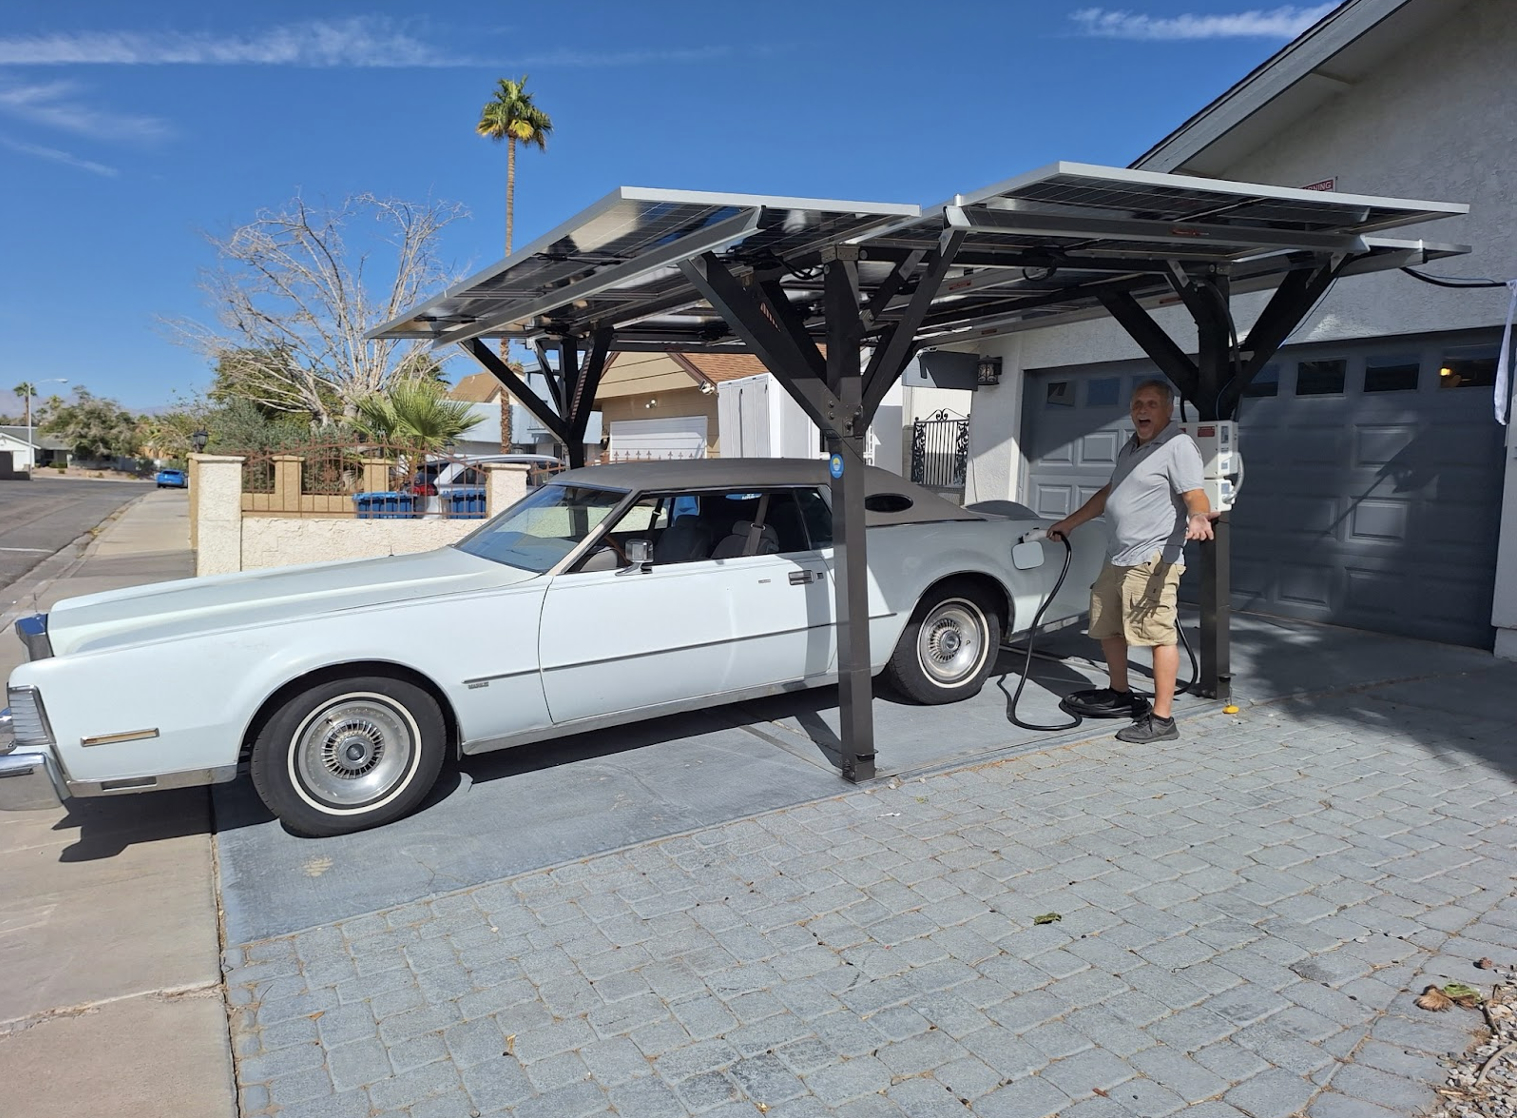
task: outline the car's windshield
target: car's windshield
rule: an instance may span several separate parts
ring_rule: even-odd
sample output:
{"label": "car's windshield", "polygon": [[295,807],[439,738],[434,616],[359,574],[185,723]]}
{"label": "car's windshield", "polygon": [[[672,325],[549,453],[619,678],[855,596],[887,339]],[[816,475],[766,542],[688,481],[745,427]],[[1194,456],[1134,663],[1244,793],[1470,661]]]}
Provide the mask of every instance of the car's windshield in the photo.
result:
{"label": "car's windshield", "polygon": [[540,573],[549,570],[601,525],[610,512],[627,496],[625,492],[564,485],[544,485],[455,545],[462,551],[503,564]]}

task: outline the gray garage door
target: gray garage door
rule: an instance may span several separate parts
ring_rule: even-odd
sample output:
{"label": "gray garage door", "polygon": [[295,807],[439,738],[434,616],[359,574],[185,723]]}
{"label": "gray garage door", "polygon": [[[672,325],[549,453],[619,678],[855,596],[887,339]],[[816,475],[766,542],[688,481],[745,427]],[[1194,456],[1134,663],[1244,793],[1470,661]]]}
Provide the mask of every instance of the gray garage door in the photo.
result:
{"label": "gray garage door", "polygon": [[[1256,382],[1240,411],[1240,441],[1247,472],[1232,522],[1234,607],[1448,642],[1491,647],[1490,615],[1502,494],[1502,428],[1493,421],[1491,385],[1497,356],[1497,338],[1478,335],[1285,349]],[[1046,516],[1063,516],[1107,482],[1118,446],[1130,433],[1125,406],[1134,384],[1155,374],[1151,366],[1134,362],[1106,368],[1034,371],[1026,378],[1023,443],[1030,463],[1020,498]]]}

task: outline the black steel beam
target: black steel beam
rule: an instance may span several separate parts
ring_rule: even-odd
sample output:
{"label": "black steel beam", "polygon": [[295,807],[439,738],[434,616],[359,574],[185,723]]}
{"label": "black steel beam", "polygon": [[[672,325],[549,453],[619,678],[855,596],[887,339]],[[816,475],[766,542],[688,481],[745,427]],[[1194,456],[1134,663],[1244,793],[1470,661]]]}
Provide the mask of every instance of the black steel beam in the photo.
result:
{"label": "black steel beam", "polygon": [[[581,374],[579,358],[579,341],[576,337],[567,336],[558,338],[559,365],[558,386],[559,413],[564,419],[566,431],[573,435],[574,419],[571,404],[575,397]],[[574,465],[583,465],[583,445],[578,446],[578,452],[572,439],[565,439],[565,453]],[[576,461],[577,453],[580,461]]]}
{"label": "black steel beam", "polygon": [[945,230],[933,253],[928,256],[912,296],[900,318],[876,347],[864,375],[864,394],[862,403],[866,425],[872,419],[886,393],[899,376],[916,349],[916,336],[966,236],[962,230]]}
{"label": "black steel beam", "polygon": [[738,280],[718,258],[709,253],[697,259],[684,261],[679,265],[692,284],[724,318],[728,326],[781,382],[825,434],[833,423],[830,413],[837,414],[837,399],[826,388],[827,367],[824,358],[800,326],[797,314],[786,299],[776,305],[757,283],[744,284]]}
{"label": "black steel beam", "polygon": [[592,333],[590,349],[570,401],[568,426],[572,440],[569,446],[570,464],[576,467],[584,465],[585,434],[609,353],[614,331],[610,328],[600,328]]}
{"label": "black steel beam", "polygon": [[1183,398],[1194,399],[1198,381],[1197,366],[1157,324],[1131,294],[1123,291],[1112,290],[1097,293],[1102,304],[1177,388]]}
{"label": "black steel beam", "polygon": [[[504,362],[480,339],[472,339],[467,342],[459,343],[461,348],[470,355],[490,373],[561,441],[567,442],[567,429],[563,420],[549,408],[539,396]],[[502,400],[502,407],[510,406],[509,401]]]}
{"label": "black steel beam", "polygon": [[1234,376],[1234,352],[1232,346],[1232,327],[1228,278],[1220,274],[1212,274],[1182,287],[1183,297],[1196,322],[1198,334],[1198,352],[1196,363],[1198,377],[1195,401],[1198,419],[1217,419],[1220,397]]}
{"label": "black steel beam", "polygon": [[1332,283],[1338,272],[1338,266],[1330,260],[1312,269],[1300,269],[1287,273],[1239,347],[1250,355],[1243,359],[1239,376],[1230,383],[1221,400],[1218,413],[1221,418],[1232,418],[1243,393]]}
{"label": "black steel beam", "polygon": [[834,535],[834,578],[842,775],[854,783],[875,777],[865,510],[865,471],[864,450],[868,419],[864,411],[860,344],[864,329],[850,273],[853,261],[836,260],[824,265],[828,384],[837,401],[839,416],[828,432]]}

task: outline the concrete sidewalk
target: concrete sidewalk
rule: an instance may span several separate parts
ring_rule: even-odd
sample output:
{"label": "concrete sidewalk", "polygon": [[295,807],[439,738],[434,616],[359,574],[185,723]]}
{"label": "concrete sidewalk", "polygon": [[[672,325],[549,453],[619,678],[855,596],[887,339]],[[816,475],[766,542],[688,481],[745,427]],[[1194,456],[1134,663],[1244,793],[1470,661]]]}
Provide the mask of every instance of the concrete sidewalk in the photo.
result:
{"label": "concrete sidewalk", "polygon": [[[209,794],[197,789],[154,796],[150,813],[126,813],[92,801],[75,802],[67,811],[0,813],[0,1109],[8,1118],[52,1118],[67,1114],[91,1114],[109,1118],[157,1118],[164,1115],[229,1118],[236,1115],[221,977]],[[14,589],[23,603],[45,609],[60,598],[193,575],[186,495],[154,491],[120,511],[84,546],[70,546],[37,567]],[[25,658],[7,620],[0,642],[0,678]]]}

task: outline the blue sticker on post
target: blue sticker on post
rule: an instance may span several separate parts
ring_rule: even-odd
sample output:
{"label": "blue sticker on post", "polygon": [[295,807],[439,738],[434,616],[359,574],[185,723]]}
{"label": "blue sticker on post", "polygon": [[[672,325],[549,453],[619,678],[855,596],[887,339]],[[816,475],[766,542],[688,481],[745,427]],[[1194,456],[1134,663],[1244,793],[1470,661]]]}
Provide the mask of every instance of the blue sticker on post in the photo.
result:
{"label": "blue sticker on post", "polygon": [[844,471],[844,462],[840,453],[835,453],[830,456],[829,463],[829,471],[831,476],[836,479],[841,477]]}

